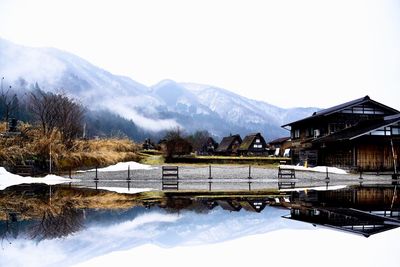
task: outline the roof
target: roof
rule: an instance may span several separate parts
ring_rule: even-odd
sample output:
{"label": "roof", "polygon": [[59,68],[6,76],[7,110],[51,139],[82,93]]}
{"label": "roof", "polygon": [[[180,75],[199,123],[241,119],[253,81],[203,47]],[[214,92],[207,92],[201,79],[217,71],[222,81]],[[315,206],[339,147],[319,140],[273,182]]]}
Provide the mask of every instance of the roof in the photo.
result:
{"label": "roof", "polygon": [[366,96],[361,98],[357,99],[338,105],[325,109],[315,112],[310,116],[290,123],[281,126],[283,127],[291,125],[300,122],[325,116],[342,111],[342,110],[358,105],[369,102],[381,107],[394,113],[400,113],[399,111],[390,107],[373,100],[367,95]]}
{"label": "roof", "polygon": [[260,138],[262,143],[265,145],[265,141],[261,134],[259,133],[253,133],[248,135],[243,139],[243,140],[239,148],[239,150],[248,150],[256,138]]}
{"label": "roof", "polygon": [[351,127],[345,129],[317,139],[313,140],[314,143],[324,142],[343,141],[356,139],[357,138],[370,133],[380,128],[388,126],[400,122],[400,113],[398,114],[392,115],[381,118],[371,120],[361,121],[357,124]]}
{"label": "roof", "polygon": [[236,139],[239,139],[241,143],[241,140],[242,142],[240,135],[237,134],[235,135],[228,136],[223,138],[216,151],[218,152],[222,152],[227,151],[232,144]]}
{"label": "roof", "polygon": [[394,229],[399,227],[400,221],[395,218],[379,216],[368,212],[351,208],[333,208],[311,207],[303,207],[308,210],[312,209],[319,212],[317,216],[311,212],[303,213],[301,215],[297,215],[291,211],[290,217],[284,215],[283,218],[285,218],[299,221],[311,223],[314,225],[318,225],[341,231],[343,231],[368,237],[375,234]]}
{"label": "roof", "polygon": [[268,143],[270,144],[280,144],[284,142],[289,140],[291,138],[289,137],[280,137],[282,138],[278,138],[273,140]]}

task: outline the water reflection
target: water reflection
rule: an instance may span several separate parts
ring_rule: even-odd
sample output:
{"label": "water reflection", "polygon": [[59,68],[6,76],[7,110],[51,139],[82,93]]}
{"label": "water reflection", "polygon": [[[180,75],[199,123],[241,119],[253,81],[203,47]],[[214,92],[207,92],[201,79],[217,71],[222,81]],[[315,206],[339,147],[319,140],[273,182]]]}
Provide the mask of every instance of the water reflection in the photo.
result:
{"label": "water reflection", "polygon": [[287,218],[310,223],[314,225],[320,225],[334,229],[362,235],[366,237],[385,231],[393,229],[400,226],[400,199],[398,198],[399,190],[396,183],[395,185],[381,185],[377,186],[365,185],[330,191],[308,191],[292,192],[291,196],[292,202],[290,216],[285,216]]}
{"label": "water reflection", "polygon": [[[393,185],[360,185],[337,190],[329,190],[323,191],[306,189],[297,191],[290,184],[288,191],[255,192],[251,193],[242,192],[232,193],[213,193],[205,194],[193,192],[161,192],[135,195],[121,194],[109,191],[67,186],[48,186],[43,184],[14,186],[0,192],[0,238],[5,239],[21,237],[38,240],[65,237],[73,233],[79,232],[92,222],[101,223],[102,221],[115,222],[132,219],[138,211],[145,212],[150,209],[163,209],[169,213],[179,213],[183,211],[192,211],[198,214],[207,214],[218,206],[222,211],[237,212],[243,210],[247,212],[261,213],[267,206],[271,206],[288,209],[286,218],[358,234],[368,236],[395,228],[400,226],[400,201],[398,197],[399,191],[397,184]],[[326,180],[326,190],[330,181]]]}

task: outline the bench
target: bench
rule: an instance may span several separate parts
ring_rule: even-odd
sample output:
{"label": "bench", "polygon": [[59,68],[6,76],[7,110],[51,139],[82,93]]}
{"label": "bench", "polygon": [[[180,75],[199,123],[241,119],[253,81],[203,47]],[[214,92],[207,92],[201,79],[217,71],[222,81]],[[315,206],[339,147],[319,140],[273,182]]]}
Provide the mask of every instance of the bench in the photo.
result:
{"label": "bench", "polygon": [[163,166],[162,169],[162,190],[178,190],[179,188],[179,167],[177,166]]}

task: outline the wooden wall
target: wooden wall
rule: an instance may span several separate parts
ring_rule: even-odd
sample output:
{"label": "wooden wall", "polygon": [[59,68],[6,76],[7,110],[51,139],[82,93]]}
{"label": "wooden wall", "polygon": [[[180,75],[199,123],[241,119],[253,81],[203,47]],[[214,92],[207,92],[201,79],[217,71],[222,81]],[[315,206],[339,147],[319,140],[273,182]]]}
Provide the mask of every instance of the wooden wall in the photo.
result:
{"label": "wooden wall", "polygon": [[[364,143],[357,145],[357,166],[358,166],[365,170],[393,170],[393,162],[392,149],[389,141],[385,142],[373,143]],[[396,155],[400,155],[400,148],[399,143],[395,142],[394,144],[394,148]],[[397,166],[400,164],[397,158]]]}

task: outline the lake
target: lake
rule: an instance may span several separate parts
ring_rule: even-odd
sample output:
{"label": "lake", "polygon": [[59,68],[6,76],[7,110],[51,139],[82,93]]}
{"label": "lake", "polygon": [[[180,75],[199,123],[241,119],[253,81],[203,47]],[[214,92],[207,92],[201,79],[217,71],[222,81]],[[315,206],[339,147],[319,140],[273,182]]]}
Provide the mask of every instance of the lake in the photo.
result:
{"label": "lake", "polygon": [[123,266],[128,265],[203,266],[207,265],[242,266],[258,265],[301,266],[400,266],[397,257],[400,234],[400,202],[397,182],[385,176],[370,176],[359,179],[354,175],[344,177],[331,175],[329,182],[322,177],[326,174],[316,174],[308,179],[309,174],[299,174],[294,185],[279,185],[280,180],[273,178],[267,181],[256,177],[261,170],[255,169],[250,182],[255,184],[255,188],[248,188],[248,178],[238,178],[234,181],[225,181],[226,177],[213,177],[211,191],[208,187],[209,180],[202,178],[196,181],[188,177],[180,190],[150,191],[132,194],[151,184],[139,181],[137,173],[130,187],[130,195],[113,192],[113,188],[121,188],[128,192],[127,182],[122,179],[107,179],[107,173],[103,173],[95,190],[93,173],[80,174],[81,182],[58,185],[32,184],[14,185],[0,191],[0,227],[1,249],[0,266],[103,266],[115,264]]}

